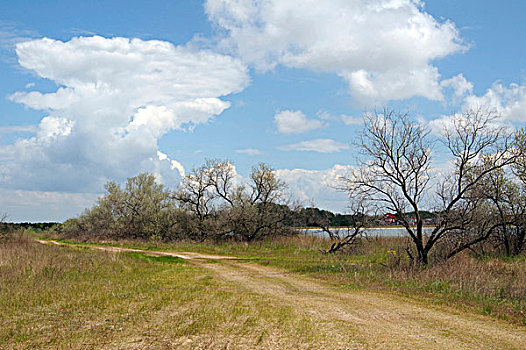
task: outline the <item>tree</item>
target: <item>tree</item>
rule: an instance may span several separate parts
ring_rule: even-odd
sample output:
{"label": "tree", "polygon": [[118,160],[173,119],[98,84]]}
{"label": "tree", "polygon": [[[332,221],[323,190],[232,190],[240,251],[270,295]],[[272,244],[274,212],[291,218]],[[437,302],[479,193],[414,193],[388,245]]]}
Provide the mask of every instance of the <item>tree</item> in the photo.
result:
{"label": "tree", "polygon": [[[526,198],[515,175],[501,168],[494,171],[488,174],[476,185],[469,190],[467,195],[471,201],[478,204],[477,210],[482,211],[477,219],[478,225],[476,226],[482,227],[484,223],[493,223],[487,226],[491,229],[487,231],[486,236],[491,239],[494,246],[498,248],[503,248],[504,252],[507,256],[519,254],[522,248],[524,240],[524,227],[523,223],[526,208],[525,205]],[[493,160],[486,158],[478,168],[474,168],[475,175],[474,176],[490,166]]]}
{"label": "tree", "polygon": [[355,199],[349,203],[350,214],[346,216],[348,217],[346,228],[336,227],[331,227],[331,221],[334,221],[335,214],[329,212],[323,211],[322,214],[329,213],[333,215],[311,216],[307,218],[307,226],[314,226],[319,228],[328,235],[332,245],[326,250],[322,250],[323,253],[328,254],[334,253],[347,246],[355,244],[364,234],[364,229],[370,226],[374,219],[375,215],[367,215],[368,208],[364,199]]}
{"label": "tree", "polygon": [[[389,212],[394,212],[410,237],[416,252],[415,259],[409,250],[410,257],[420,264],[428,264],[430,251],[440,242],[446,238],[458,244],[446,257],[451,256],[478,243],[487,232],[465,240],[465,232],[474,232],[465,225],[472,222],[475,207],[468,196],[470,190],[490,174],[515,162],[517,157],[511,146],[512,136],[506,129],[495,125],[497,117],[494,113],[479,109],[452,116],[452,125],[445,128],[441,141],[453,159],[454,172],[440,181],[438,193],[439,201],[434,209],[441,214],[437,218],[435,227],[429,235],[424,235],[422,211],[425,202],[431,200],[433,191],[429,185],[432,178],[431,171],[431,150],[435,143],[427,129],[420,124],[411,120],[408,115],[385,109],[382,114],[366,115],[364,127],[358,145],[361,152],[360,167],[349,176],[343,179],[342,189],[348,192],[351,198],[366,198],[369,202]],[[483,170],[475,175],[473,171],[484,157],[492,159]]]}
{"label": "tree", "polygon": [[252,168],[248,183],[235,186],[232,183],[234,178],[231,166],[226,166],[221,162],[215,169],[213,179],[214,187],[219,195],[225,202],[223,213],[225,221],[233,235],[247,241],[257,240],[267,236],[288,233],[289,229],[286,226],[286,222],[290,216],[290,209],[284,193],[286,186],[284,182],[278,179],[274,170],[263,162]]}
{"label": "tree", "polygon": [[[179,187],[174,193],[173,197],[179,204],[180,208],[188,212],[192,217],[188,224],[188,232],[191,238],[201,241],[216,234],[215,230],[216,226],[217,210],[216,206],[218,194],[215,190],[213,180],[214,172],[216,172],[215,167],[221,163],[211,160],[207,160],[205,165],[198,168],[194,169],[184,177]],[[231,184],[225,184],[226,187]]]}
{"label": "tree", "polygon": [[1,236],[6,234],[10,232],[10,228],[6,221],[8,217],[7,213],[0,212],[0,239],[1,237]]}
{"label": "tree", "polygon": [[113,182],[108,182],[105,186],[107,193],[99,199],[97,204],[92,208],[88,210],[76,220],[68,221],[65,225],[65,230],[71,234],[87,234],[97,237],[126,238],[148,238],[157,237],[161,239],[168,239],[176,222],[173,218],[176,214],[174,202],[169,191],[165,190],[163,185],[156,183],[154,175],[144,173],[128,179],[124,188]]}
{"label": "tree", "polygon": [[290,210],[287,205],[284,194],[285,184],[278,179],[273,169],[267,165],[262,163],[252,169],[249,180],[244,183],[239,179],[231,162],[215,160],[207,160],[203,166],[194,170],[184,178],[174,197],[180,204],[181,208],[186,210],[196,219],[196,236],[199,240],[210,238],[233,237],[248,241],[252,241],[270,235],[275,235],[285,232],[285,222],[289,217]]}

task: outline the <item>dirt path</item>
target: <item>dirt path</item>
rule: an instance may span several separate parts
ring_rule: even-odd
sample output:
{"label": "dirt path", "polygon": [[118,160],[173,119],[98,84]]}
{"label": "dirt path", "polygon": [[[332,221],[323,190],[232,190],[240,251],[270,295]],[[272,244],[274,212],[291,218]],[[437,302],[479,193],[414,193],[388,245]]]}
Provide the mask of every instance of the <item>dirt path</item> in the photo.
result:
{"label": "dirt path", "polygon": [[[239,258],[228,256],[222,256],[189,252],[176,253],[172,252],[153,251],[119,247],[109,246],[105,246],[83,245],[81,244],[77,246],[99,250],[114,252],[136,252],[148,254],[154,256],[167,256],[178,257],[187,260],[199,259],[212,260],[235,260]],[[68,245],[57,241],[51,240],[36,240],[37,242],[42,244],[61,245]]]}
{"label": "dirt path", "polygon": [[337,339],[353,343],[348,349],[515,349],[526,349],[526,329],[480,315],[466,314],[448,307],[433,307],[395,296],[361,291],[346,291],[327,285],[320,281],[275,269],[257,265],[232,261],[216,264],[199,263],[202,267],[211,269],[221,278],[239,283],[251,291],[269,296],[277,302],[295,306],[297,310],[308,314]]}
{"label": "dirt path", "polygon": [[[156,252],[122,248],[89,246],[98,249],[112,251],[128,251],[141,252],[159,256],[166,255],[189,259],[191,263],[209,270],[219,278],[235,283],[242,289],[269,297],[277,305],[293,305],[295,312],[306,315],[334,341],[334,349],[526,349],[526,328],[510,324],[484,316],[467,313],[445,306],[431,306],[404,298],[386,294],[361,291],[349,291],[331,286],[318,280],[272,268],[234,260],[235,258],[185,252],[180,253]],[[39,241],[46,244],[61,244],[53,241]],[[214,264],[208,260],[215,260]]]}

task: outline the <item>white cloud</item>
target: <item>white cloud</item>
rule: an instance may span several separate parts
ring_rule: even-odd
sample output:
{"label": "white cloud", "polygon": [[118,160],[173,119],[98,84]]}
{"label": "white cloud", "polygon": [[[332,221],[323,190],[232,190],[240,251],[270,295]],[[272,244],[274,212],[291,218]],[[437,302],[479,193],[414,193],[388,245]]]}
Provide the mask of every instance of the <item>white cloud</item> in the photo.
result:
{"label": "white cloud", "polygon": [[485,94],[481,96],[471,95],[467,96],[465,102],[465,108],[474,108],[483,107],[495,110],[507,121],[520,122],[526,122],[526,84],[518,85],[520,84],[512,83],[507,87],[502,84],[497,82],[492,87],[487,90]]}
{"label": "white cloud", "polygon": [[15,125],[13,126],[0,126],[0,133],[8,133],[23,132],[36,133],[38,130],[37,126],[33,125]]}
{"label": "white cloud", "polygon": [[307,118],[304,113],[300,111],[284,110],[276,113],[274,119],[280,133],[288,134],[297,133],[303,133],[312,130],[324,127],[326,125],[322,121],[310,119]]}
{"label": "white cloud", "polygon": [[369,107],[375,103],[418,96],[440,101],[443,97],[439,81],[440,75],[432,61],[466,49],[454,24],[450,21],[440,22],[424,11],[424,2],[417,0],[330,0],[306,3],[302,0],[207,0],[205,9],[209,19],[224,31],[225,35],[219,46],[225,50],[237,53],[244,61],[260,70],[271,70],[277,65],[336,73],[348,82],[350,93],[355,104]]}
{"label": "white cloud", "polygon": [[346,124],[347,125],[359,125],[363,124],[363,117],[356,117],[350,116],[343,114],[341,114],[337,116],[332,114],[327,111],[323,110],[319,110],[316,115],[321,119],[329,121],[340,121]]}
{"label": "white cloud", "polygon": [[243,90],[249,84],[248,69],[237,59],[207,51],[197,51],[189,47],[175,46],[168,42],[121,38],[106,38],[96,36],[74,38],[66,42],[46,38],[19,43],[16,48],[20,65],[42,77],[53,81],[60,86],[55,92],[45,93],[38,91],[13,93],[10,99],[31,108],[46,111],[47,116],[42,119],[34,137],[19,140],[9,147],[4,147],[5,158],[13,159],[0,167],[1,186],[29,190],[90,192],[101,191],[101,185],[109,179],[119,181],[143,171],[153,172],[166,183],[175,184],[184,172],[183,166],[158,150],[159,138],[172,130],[187,130],[206,122],[229,107],[229,102],[221,100],[223,96]]}
{"label": "white cloud", "polygon": [[8,220],[14,222],[31,221],[35,222],[50,221],[63,221],[69,218],[74,217],[82,213],[84,209],[93,206],[98,198],[99,194],[89,193],[70,193],[52,192],[30,191],[0,189],[0,196],[2,200],[0,211],[8,213]]}
{"label": "white cloud", "polygon": [[234,151],[237,153],[246,154],[251,156],[260,155],[263,153],[260,150],[252,148],[247,148],[245,149],[239,149]]}
{"label": "white cloud", "polygon": [[329,153],[342,151],[350,148],[348,144],[340,143],[335,141],[331,139],[316,139],[314,140],[304,141],[297,143],[284,146],[280,147],[280,149],[290,151],[312,151],[324,153]]}
{"label": "white cloud", "polygon": [[19,24],[12,21],[0,20],[0,60],[11,65],[17,64],[16,63],[13,53],[14,54],[16,44],[25,41],[29,40],[29,38],[34,38],[38,36],[36,32],[26,29],[20,27]]}
{"label": "white cloud", "polygon": [[[500,118],[494,121],[495,126],[506,126],[512,128],[511,122],[526,122],[526,85],[521,85],[513,83],[507,87],[497,82],[481,96],[474,95],[472,92],[472,84],[464,79],[463,75],[459,75],[449,80],[447,85],[454,88],[457,92],[457,97],[464,97],[464,102],[462,108],[462,112],[481,109],[485,111],[493,113]],[[451,128],[453,125],[453,119],[456,114],[442,116],[426,123],[433,133],[439,136],[444,130],[444,128]]]}
{"label": "white cloud", "polygon": [[[170,169],[173,170],[177,170],[182,178],[185,176],[185,170],[182,164],[175,160],[170,160],[167,155],[159,151],[157,151],[157,155],[159,160],[162,161],[168,160],[171,164]],[[159,170],[157,173],[160,174]],[[165,181],[160,181],[163,182]]]}
{"label": "white cloud", "polygon": [[347,125],[362,125],[364,121],[364,118],[362,117],[356,117],[344,115],[342,115],[340,116],[343,122]]}
{"label": "white cloud", "polygon": [[277,176],[288,184],[289,188],[295,196],[307,206],[314,205],[320,208],[330,210],[337,212],[345,212],[348,202],[347,195],[336,190],[341,177],[349,175],[354,167],[347,165],[340,165],[336,164],[332,168],[321,170],[291,169],[280,169],[276,171]]}
{"label": "white cloud", "polygon": [[316,114],[317,117],[323,120],[332,121],[337,121],[338,119],[339,118],[324,110],[319,110]]}
{"label": "white cloud", "polygon": [[463,74],[459,74],[451,78],[441,81],[441,86],[444,87],[453,89],[454,95],[456,99],[461,98],[467,95],[471,95],[473,91],[473,84],[464,77]]}

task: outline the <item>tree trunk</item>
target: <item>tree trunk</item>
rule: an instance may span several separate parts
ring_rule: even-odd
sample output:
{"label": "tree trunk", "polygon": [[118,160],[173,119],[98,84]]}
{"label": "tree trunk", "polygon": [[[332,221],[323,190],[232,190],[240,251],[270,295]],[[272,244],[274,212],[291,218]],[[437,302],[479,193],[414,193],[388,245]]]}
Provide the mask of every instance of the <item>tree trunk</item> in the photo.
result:
{"label": "tree trunk", "polygon": [[417,263],[420,265],[424,265],[424,266],[428,265],[428,249],[424,246],[423,241],[423,220],[419,217],[417,220],[416,235],[417,239],[416,243],[418,255],[417,256]]}

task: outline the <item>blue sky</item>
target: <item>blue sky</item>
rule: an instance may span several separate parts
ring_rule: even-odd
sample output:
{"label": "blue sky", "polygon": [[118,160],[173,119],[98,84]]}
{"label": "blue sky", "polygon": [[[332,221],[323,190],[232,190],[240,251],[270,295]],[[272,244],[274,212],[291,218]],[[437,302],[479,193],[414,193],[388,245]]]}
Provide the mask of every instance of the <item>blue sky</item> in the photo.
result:
{"label": "blue sky", "polygon": [[302,202],[337,211],[345,211],[345,196],[328,187],[355,165],[356,149],[353,144],[363,113],[387,106],[409,112],[434,130],[452,113],[478,105],[498,110],[506,124],[522,126],[526,120],[526,25],[523,20],[526,1],[484,1],[338,0],[316,1],[284,0],[250,1],[230,0],[182,1],[1,1],[0,9],[0,212],[6,212],[13,221],[65,220],[92,205],[108,180],[121,181],[142,171],[154,172],[166,185],[174,187],[187,170],[202,164],[205,158],[231,159],[241,176],[247,176],[252,165],[262,161],[271,164]]}

